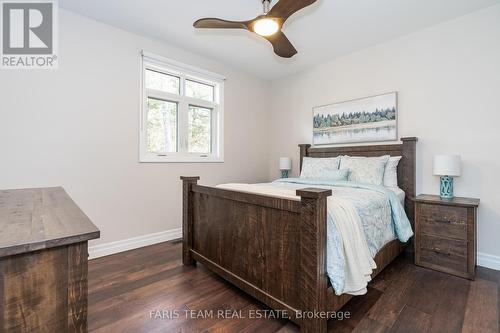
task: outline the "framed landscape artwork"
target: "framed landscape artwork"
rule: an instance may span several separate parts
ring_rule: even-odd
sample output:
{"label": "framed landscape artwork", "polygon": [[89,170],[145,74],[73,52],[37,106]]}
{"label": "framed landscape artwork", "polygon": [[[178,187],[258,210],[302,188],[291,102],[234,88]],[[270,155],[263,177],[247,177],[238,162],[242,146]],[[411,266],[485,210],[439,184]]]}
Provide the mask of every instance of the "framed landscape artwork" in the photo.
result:
{"label": "framed landscape artwork", "polygon": [[322,106],[313,108],[313,145],[326,145],[348,143],[355,143],[397,140],[397,92],[393,92],[386,94],[364,98]]}

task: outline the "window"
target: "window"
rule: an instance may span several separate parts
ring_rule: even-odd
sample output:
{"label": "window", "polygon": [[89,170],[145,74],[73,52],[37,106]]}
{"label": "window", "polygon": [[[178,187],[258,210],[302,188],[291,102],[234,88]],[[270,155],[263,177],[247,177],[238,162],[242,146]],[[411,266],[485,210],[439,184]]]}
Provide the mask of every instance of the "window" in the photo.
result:
{"label": "window", "polygon": [[140,162],[223,162],[223,98],[224,78],[218,75],[144,52],[142,58],[142,87],[143,92],[140,131]]}

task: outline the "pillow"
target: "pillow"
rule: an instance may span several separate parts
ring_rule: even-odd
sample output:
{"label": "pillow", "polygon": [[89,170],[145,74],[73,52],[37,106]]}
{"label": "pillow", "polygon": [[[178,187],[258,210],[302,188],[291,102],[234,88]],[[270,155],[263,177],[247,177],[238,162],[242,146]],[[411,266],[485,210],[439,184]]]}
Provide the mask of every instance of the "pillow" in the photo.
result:
{"label": "pillow", "polygon": [[319,180],[336,181],[346,181],[348,180],[349,172],[350,172],[349,169],[340,169],[328,173],[325,178],[324,176],[323,176],[319,178]]}
{"label": "pillow", "polygon": [[369,184],[382,185],[385,169],[385,167],[390,156],[388,155],[378,157],[358,157],[342,156],[340,166],[341,169],[350,169],[348,180],[350,181]]}
{"label": "pillow", "polygon": [[338,172],[340,159],[339,157],[331,158],[318,158],[304,157],[303,159],[302,170],[299,178],[308,179],[338,180],[339,174]]}
{"label": "pillow", "polygon": [[402,157],[403,156],[391,156],[388,161],[385,168],[383,181],[383,185],[389,187],[398,187],[397,170],[398,165]]}

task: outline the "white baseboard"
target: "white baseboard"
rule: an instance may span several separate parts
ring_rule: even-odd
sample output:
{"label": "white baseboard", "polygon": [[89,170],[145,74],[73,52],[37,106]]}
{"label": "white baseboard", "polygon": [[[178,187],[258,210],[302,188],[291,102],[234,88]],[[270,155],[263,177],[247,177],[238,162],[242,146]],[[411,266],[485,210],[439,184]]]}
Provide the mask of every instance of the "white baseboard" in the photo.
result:
{"label": "white baseboard", "polygon": [[[138,248],[172,240],[182,238],[182,228],[178,228],[170,230],[136,237],[89,247],[89,259],[97,258],[113,254]],[[500,270],[500,256],[496,256],[479,252],[477,254],[477,265],[480,266],[496,270]]]}
{"label": "white baseboard", "polygon": [[484,253],[478,252],[477,255],[477,265],[480,266],[496,270],[500,270],[500,256],[496,256]]}
{"label": "white baseboard", "polygon": [[88,251],[89,253],[89,259],[97,258],[113,254],[138,248],[172,240],[177,239],[182,237],[182,229],[178,228],[161,232],[145,235],[122,240],[89,247]]}

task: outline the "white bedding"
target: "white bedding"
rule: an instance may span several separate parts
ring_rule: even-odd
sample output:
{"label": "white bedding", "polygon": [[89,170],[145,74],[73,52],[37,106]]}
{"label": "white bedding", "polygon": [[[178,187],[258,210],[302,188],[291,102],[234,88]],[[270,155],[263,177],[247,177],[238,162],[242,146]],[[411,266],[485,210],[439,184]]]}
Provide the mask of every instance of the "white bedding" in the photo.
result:
{"label": "white bedding", "polygon": [[[249,193],[263,194],[269,196],[282,198],[294,200],[300,200],[300,198],[295,195],[295,191],[287,188],[281,188],[276,186],[271,183],[243,184],[245,183],[230,183],[218,185],[218,187],[226,189]],[[404,205],[405,197],[405,192],[401,188],[397,187],[384,187],[393,192],[397,197],[402,205]]]}
{"label": "white bedding", "polygon": [[401,188],[397,187],[389,187],[385,186],[385,188],[391,190],[397,197],[402,205],[404,206],[405,196],[406,196],[404,191]]}

